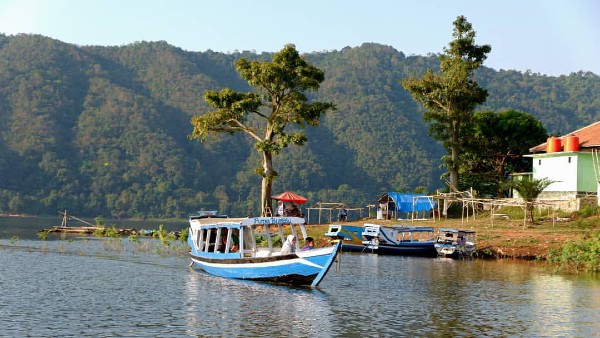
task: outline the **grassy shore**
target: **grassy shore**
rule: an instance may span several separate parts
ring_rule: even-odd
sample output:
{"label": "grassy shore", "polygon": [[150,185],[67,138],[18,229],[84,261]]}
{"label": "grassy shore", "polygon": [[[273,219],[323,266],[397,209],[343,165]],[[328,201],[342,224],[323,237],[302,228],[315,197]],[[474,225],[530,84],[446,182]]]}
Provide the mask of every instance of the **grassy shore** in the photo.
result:
{"label": "grassy shore", "polygon": [[[433,221],[395,221],[371,219],[348,223],[360,225],[366,223],[372,223],[384,225],[413,225],[432,226],[437,229],[441,227],[469,229],[477,232],[478,257],[487,258],[536,260],[545,261],[555,264],[562,270],[574,272],[584,271],[591,272],[600,272],[600,217],[596,216],[578,219],[562,218],[560,222],[549,220],[539,221],[534,225],[523,225],[523,219],[499,218],[491,219],[489,214],[483,213],[468,219],[445,219]],[[329,225],[318,225],[311,228],[311,235],[321,241],[327,240],[324,235]]]}

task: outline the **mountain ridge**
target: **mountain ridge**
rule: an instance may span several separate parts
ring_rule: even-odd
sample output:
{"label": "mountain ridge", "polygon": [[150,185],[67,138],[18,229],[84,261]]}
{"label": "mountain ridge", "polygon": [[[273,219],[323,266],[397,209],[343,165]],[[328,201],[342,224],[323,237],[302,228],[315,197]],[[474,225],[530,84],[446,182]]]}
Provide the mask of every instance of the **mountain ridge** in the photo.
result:
{"label": "mountain ridge", "polygon": [[[217,209],[233,215],[256,214],[259,205],[260,181],[254,170],[260,159],[249,139],[242,135],[224,136],[202,143],[189,140],[191,129],[190,118],[209,109],[203,98],[204,91],[227,87],[241,91],[252,90],[234,71],[233,63],[237,58],[268,59],[273,54],[200,52],[188,52],[164,42],[140,42],[122,46],[76,46],[38,35],[0,36],[0,211],[51,214],[64,208],[77,210],[80,215],[116,217],[181,217],[200,209]],[[440,159],[445,153],[441,145],[429,137],[418,106],[400,85],[400,80],[438,66],[437,56],[408,56],[392,47],[373,43],[366,43],[358,47],[348,47],[341,50],[303,54],[307,61],[324,71],[326,78],[318,93],[310,93],[311,98],[335,102],[339,109],[324,116],[319,127],[307,129],[309,141],[305,147],[289,147],[273,161],[279,176],[274,185],[274,191],[292,190],[307,195],[310,203],[335,201],[354,206],[370,204],[384,191],[411,191],[421,186],[429,192],[442,187]],[[579,128],[600,119],[600,88],[600,78],[593,73],[582,72],[556,77],[481,67],[475,78],[490,94],[486,103],[477,109],[518,109],[537,117],[551,133],[558,134]]]}

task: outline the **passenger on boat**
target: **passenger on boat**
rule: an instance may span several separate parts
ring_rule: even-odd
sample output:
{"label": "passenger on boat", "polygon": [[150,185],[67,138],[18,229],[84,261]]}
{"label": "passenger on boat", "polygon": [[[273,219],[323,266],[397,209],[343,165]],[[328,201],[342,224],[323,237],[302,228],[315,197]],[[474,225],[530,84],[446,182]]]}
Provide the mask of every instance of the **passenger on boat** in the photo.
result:
{"label": "passenger on boat", "polygon": [[225,233],[222,237],[221,235],[219,243],[217,250],[218,252],[223,253],[225,252],[226,244],[227,235],[227,231],[225,229]]}
{"label": "passenger on boat", "polygon": [[[224,229],[223,233],[220,239],[217,251],[221,253],[225,253],[226,245],[227,243],[228,229]],[[236,252],[238,251],[239,239],[237,235],[236,234],[238,231],[234,229],[232,232],[231,241],[230,252]]]}
{"label": "passenger on boat", "polygon": [[292,203],[288,203],[285,207],[284,212],[284,216],[289,217],[301,217],[302,215],[300,210],[296,204]]}
{"label": "passenger on boat", "polygon": [[302,250],[302,251],[306,251],[311,250],[314,248],[314,239],[311,237],[307,237],[305,240],[305,245]]}
{"label": "passenger on boat", "polygon": [[293,235],[288,235],[288,236],[285,242],[282,247],[281,252],[282,255],[285,255],[290,254],[295,252],[296,237]]}
{"label": "passenger on boat", "polygon": [[298,207],[294,204],[293,206],[291,215],[294,216],[300,216],[300,211]]}

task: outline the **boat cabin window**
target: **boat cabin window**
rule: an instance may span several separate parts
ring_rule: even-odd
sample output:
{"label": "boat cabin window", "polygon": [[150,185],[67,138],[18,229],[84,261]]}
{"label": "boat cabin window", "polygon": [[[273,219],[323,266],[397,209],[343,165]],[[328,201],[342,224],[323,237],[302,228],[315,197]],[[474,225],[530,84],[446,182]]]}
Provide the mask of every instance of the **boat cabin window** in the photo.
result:
{"label": "boat cabin window", "polygon": [[206,230],[200,229],[201,230],[197,230],[195,238],[196,242],[195,244],[197,248],[197,250],[202,251],[204,251],[206,236]]}
{"label": "boat cabin window", "polygon": [[200,243],[200,247],[204,250],[201,251],[208,252],[214,252],[215,248],[216,241],[217,235],[217,229],[214,229],[211,228],[207,229],[203,229],[201,230],[202,234],[200,236],[204,239],[204,243]]}
{"label": "boat cabin window", "polygon": [[219,228],[211,228],[199,230],[194,239],[200,251],[219,253],[230,253],[237,252],[239,247],[239,229],[229,229],[225,227]]}
{"label": "boat cabin window", "polygon": [[239,248],[239,229],[234,229],[222,228],[218,236],[219,240],[217,246],[217,252],[222,253],[230,253],[237,252]]}

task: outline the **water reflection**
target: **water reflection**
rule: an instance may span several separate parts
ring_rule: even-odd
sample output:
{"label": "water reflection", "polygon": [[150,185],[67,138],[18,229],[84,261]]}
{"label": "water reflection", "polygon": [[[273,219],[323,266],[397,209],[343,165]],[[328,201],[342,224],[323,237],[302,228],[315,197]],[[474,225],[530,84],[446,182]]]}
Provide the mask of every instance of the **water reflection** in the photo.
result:
{"label": "water reflection", "polygon": [[[600,332],[600,291],[596,288],[591,290],[591,294],[583,292],[580,287],[567,277],[560,276],[536,275],[531,278],[531,290],[525,290],[532,295],[532,303],[531,310],[533,318],[545,318],[547,321],[533,321],[530,330],[533,334],[542,334],[554,336],[563,336],[573,334],[584,336],[586,333],[585,327],[591,326],[596,328],[596,333]],[[589,303],[589,311],[582,311],[581,304]],[[552,326],[547,324],[552,322]]]}
{"label": "water reflection", "polygon": [[330,336],[331,320],[332,315],[327,298],[321,291],[315,289],[299,288],[247,281],[223,279],[211,276],[197,270],[191,270],[186,281],[187,311],[187,323],[193,334],[202,336],[207,335],[230,336],[310,336],[323,337]]}
{"label": "water reflection", "polygon": [[217,278],[188,267],[189,260],[186,256],[163,252],[158,240],[145,247],[126,239],[110,240],[91,237],[72,237],[67,240],[42,241],[30,239],[14,241],[0,238],[0,336],[162,336],[305,336],[328,337],[465,336],[566,336],[591,337],[600,332],[600,279],[553,275],[538,264],[479,260],[466,261],[446,259],[410,258],[342,253],[339,272],[332,268],[317,290]]}
{"label": "water reflection", "polygon": [[[600,286],[596,280],[582,289],[580,283],[573,284],[568,278],[548,274],[536,264],[478,260],[468,261],[441,259],[412,258],[345,254],[343,258],[343,275],[352,277],[346,278],[335,275],[330,279],[324,281],[324,292],[330,293],[329,283],[341,283],[339,289],[344,289],[344,300],[331,297],[332,309],[336,317],[335,333],[343,336],[352,335],[369,336],[373,335],[394,336],[400,335],[463,336],[546,336],[550,333],[554,336],[589,336],[598,330],[597,320],[600,316],[598,304]],[[359,318],[368,316],[371,320],[349,321],[344,318]],[[590,289],[596,297],[590,301]],[[551,295],[560,293],[567,293],[557,297]]]}

